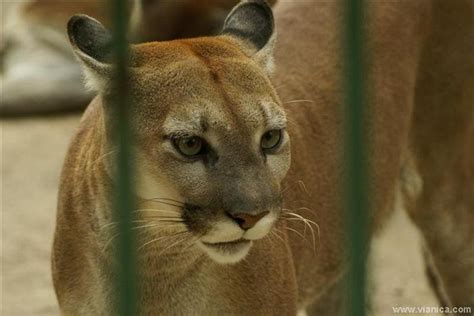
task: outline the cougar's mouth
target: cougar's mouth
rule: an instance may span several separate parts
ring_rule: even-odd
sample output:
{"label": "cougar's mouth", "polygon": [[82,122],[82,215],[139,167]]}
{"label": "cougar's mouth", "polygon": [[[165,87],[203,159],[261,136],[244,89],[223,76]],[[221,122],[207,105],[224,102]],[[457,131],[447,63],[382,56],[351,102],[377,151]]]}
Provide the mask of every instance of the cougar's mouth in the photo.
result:
{"label": "cougar's mouth", "polygon": [[239,239],[234,241],[226,242],[219,242],[215,243],[201,242],[202,246],[206,252],[211,258],[219,263],[235,263],[243,259],[248,253],[252,245],[252,241],[244,239]]}
{"label": "cougar's mouth", "polygon": [[251,241],[250,240],[242,239],[238,239],[238,240],[227,242],[209,243],[203,242],[205,246],[209,247],[225,252],[225,251],[232,252],[236,250],[239,250],[239,248],[247,245],[251,243]]}

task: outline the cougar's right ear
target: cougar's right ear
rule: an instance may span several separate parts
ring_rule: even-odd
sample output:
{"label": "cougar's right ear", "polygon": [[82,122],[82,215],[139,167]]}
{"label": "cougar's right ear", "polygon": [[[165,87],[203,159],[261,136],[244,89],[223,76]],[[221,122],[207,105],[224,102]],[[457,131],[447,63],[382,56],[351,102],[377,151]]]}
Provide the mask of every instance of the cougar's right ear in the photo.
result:
{"label": "cougar's right ear", "polygon": [[112,55],[112,37],[109,31],[105,29],[101,23],[94,19],[86,15],[76,15],[70,18],[67,26],[68,36],[74,51],[84,65],[87,81],[86,85],[91,89],[101,91],[109,80],[113,68]]}

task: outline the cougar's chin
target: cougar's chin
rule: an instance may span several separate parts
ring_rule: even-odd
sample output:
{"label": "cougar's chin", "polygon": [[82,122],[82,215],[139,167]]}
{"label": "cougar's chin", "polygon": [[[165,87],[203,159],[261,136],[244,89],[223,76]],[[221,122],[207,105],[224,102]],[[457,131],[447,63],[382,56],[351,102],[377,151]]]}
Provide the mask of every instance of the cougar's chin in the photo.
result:
{"label": "cougar's chin", "polygon": [[240,261],[246,257],[252,245],[252,241],[244,239],[238,239],[238,240],[227,242],[209,243],[201,241],[199,243],[200,247],[209,255],[209,257],[218,263],[225,264],[229,264],[236,263]]}

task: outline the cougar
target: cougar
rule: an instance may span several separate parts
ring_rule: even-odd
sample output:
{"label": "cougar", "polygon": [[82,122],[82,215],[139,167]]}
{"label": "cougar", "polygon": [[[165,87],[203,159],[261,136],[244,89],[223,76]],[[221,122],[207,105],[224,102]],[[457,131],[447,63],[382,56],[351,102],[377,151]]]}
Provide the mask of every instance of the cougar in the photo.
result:
{"label": "cougar", "polygon": [[[280,1],[273,10],[263,1],[243,1],[229,13],[219,36],[129,45],[130,122],[135,176],[132,183],[136,206],[132,214],[136,239],[138,298],[136,315],[294,315],[305,310],[309,315],[336,315],[330,302],[340,302],[345,293],[336,290],[348,274],[347,229],[342,191],[346,171],[344,167],[343,54],[342,38],[343,6],[337,1]],[[445,300],[451,305],[474,306],[473,110],[472,1],[378,1],[368,2],[364,26],[370,58],[367,79],[371,107],[365,122],[368,131],[370,166],[370,224],[372,236],[383,227],[384,220],[391,213],[395,195],[401,193],[407,211],[421,231]],[[117,222],[115,204],[117,143],[113,133],[115,121],[113,77],[114,67],[110,50],[110,34],[99,22],[82,14],[70,19],[67,32],[75,52],[83,64],[89,83],[98,93],[86,111],[67,155],[61,178],[52,264],[54,284],[62,315],[115,315],[118,304],[115,288]]]}

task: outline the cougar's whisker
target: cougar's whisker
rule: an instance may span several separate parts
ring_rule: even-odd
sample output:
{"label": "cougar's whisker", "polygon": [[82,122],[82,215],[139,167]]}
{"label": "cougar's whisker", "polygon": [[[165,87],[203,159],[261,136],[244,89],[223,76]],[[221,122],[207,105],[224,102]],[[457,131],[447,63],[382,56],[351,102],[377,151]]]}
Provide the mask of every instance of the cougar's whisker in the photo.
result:
{"label": "cougar's whisker", "polygon": [[278,91],[280,89],[285,87],[286,86],[288,85],[286,84],[282,84],[273,88]]}
{"label": "cougar's whisker", "polygon": [[290,227],[286,227],[287,230],[292,231],[296,233],[298,235],[305,241],[309,243],[309,242],[304,235],[299,232],[296,230]]}
{"label": "cougar's whisker", "polygon": [[188,232],[187,230],[182,230],[184,231],[177,232],[174,234],[173,235],[161,236],[145,243],[136,249],[139,250],[137,251],[141,250],[151,243],[165,239],[175,238],[180,237],[178,236],[185,233],[189,233]]}
{"label": "cougar's whisker", "polygon": [[284,220],[289,221],[295,221],[303,223],[304,229],[304,233],[302,234],[306,235],[306,227],[309,227],[311,232],[313,244],[313,250],[316,250],[316,246],[315,235],[313,228],[306,222],[300,219],[296,218],[287,218]]}
{"label": "cougar's whisker", "polygon": [[306,231],[306,225],[311,231],[313,240],[314,250],[315,250],[316,239],[314,230],[312,226],[310,225],[312,224],[316,227],[318,236],[318,241],[319,245],[321,243],[320,238],[320,228],[318,224],[317,223],[302,216],[293,212],[290,211],[285,213],[293,217],[291,218],[286,218],[286,220],[295,220],[302,221],[305,225],[305,233]]}
{"label": "cougar's whisker", "polygon": [[170,220],[178,220],[183,221],[182,217],[180,216],[173,216],[167,215],[153,214],[147,215],[143,214],[140,218],[143,220],[155,219]]}
{"label": "cougar's whisker", "polygon": [[111,222],[104,224],[99,227],[101,230],[108,227],[113,226],[118,224],[118,222]]}
{"label": "cougar's whisker", "polygon": [[168,246],[159,253],[158,256],[159,256],[163,253],[172,248],[184,242],[189,238],[191,234],[188,231],[188,234],[185,234],[184,237],[179,240]]}
{"label": "cougar's whisker", "polygon": [[183,205],[186,204],[182,201],[177,200],[170,198],[156,197],[152,199],[157,200],[162,200],[175,202],[175,203]]}
{"label": "cougar's whisker", "polygon": [[105,252],[110,245],[116,237],[118,237],[121,233],[122,232],[118,232],[114,234],[113,234],[107,242],[105,243],[103,249],[102,247],[102,252]]}
{"label": "cougar's whisker", "polygon": [[300,207],[295,210],[305,210],[311,212],[313,212],[313,210],[306,207]]}
{"label": "cougar's whisker", "polygon": [[[178,221],[182,222],[184,221],[180,214],[176,214],[164,213],[159,212],[155,212],[151,210],[138,210],[137,213],[142,213],[143,215],[139,217],[142,221],[151,220],[158,220],[167,221],[165,220],[172,221]],[[174,215],[178,215],[180,216],[172,216]]]}
{"label": "cougar's whisker", "polygon": [[184,204],[182,205],[175,203],[168,202],[166,201],[162,201],[155,199],[148,199],[145,201],[149,202],[158,203],[160,204],[172,206],[177,208],[181,208],[185,205]]}
{"label": "cougar's whisker", "polygon": [[184,252],[192,246],[194,245],[197,240],[199,240],[199,237],[194,237],[185,248],[182,249],[182,252]]}
{"label": "cougar's whisker", "polygon": [[285,104],[300,103],[316,103],[312,100],[308,100],[302,99],[300,100],[292,100],[284,102],[282,103]]}
{"label": "cougar's whisker", "polygon": [[154,224],[149,224],[145,225],[137,226],[132,227],[133,230],[145,228],[158,227],[170,228],[173,227],[183,227],[183,225],[181,224],[174,224],[168,225],[170,224],[156,223],[152,223]]}
{"label": "cougar's whisker", "polygon": [[97,159],[92,162],[92,166],[93,166],[97,163],[101,161],[101,160],[114,153],[118,151],[116,150],[112,150],[108,152],[104,154],[103,154],[97,158]]}
{"label": "cougar's whisker", "polygon": [[168,205],[170,205],[178,207],[178,206],[181,207],[185,205],[185,203],[184,202],[169,198],[164,198],[158,197],[156,198],[142,199],[142,202],[153,202],[160,203]]}
{"label": "cougar's whisker", "polygon": [[279,235],[278,234],[275,230],[273,230],[271,231],[271,235],[272,235],[278,238],[283,244],[284,246],[285,244],[285,242],[283,238]]}
{"label": "cougar's whisker", "polygon": [[[299,214],[297,214],[293,212],[287,212],[287,214],[291,215],[298,218],[302,219],[307,222],[314,225],[316,228],[318,232],[318,238],[320,238],[320,228],[319,224],[307,218],[306,218]],[[312,210],[305,208],[299,208],[302,209],[306,209],[310,211]]]}
{"label": "cougar's whisker", "polygon": [[132,211],[135,212],[158,212],[170,214],[177,215],[175,214],[180,214],[179,212],[168,210],[160,209],[148,208],[144,208],[142,209],[137,209]]}
{"label": "cougar's whisker", "polygon": [[120,232],[117,233],[113,235],[112,236],[105,244],[102,250],[102,252],[105,252],[109,246],[112,241],[118,236],[120,235]]}
{"label": "cougar's whisker", "polygon": [[[137,220],[133,220],[130,222],[135,223],[152,224],[152,223],[156,224],[158,222],[164,224],[168,223],[172,224],[177,223],[184,223],[183,219],[179,217],[163,217],[159,216],[161,217],[152,217],[148,219]],[[116,227],[115,226],[119,224],[118,222],[111,222],[100,226],[100,230],[110,229],[114,229]]]}
{"label": "cougar's whisker", "polygon": [[291,188],[291,185],[289,185],[287,186],[280,191],[280,194],[282,194],[290,188]]}
{"label": "cougar's whisker", "polygon": [[301,180],[298,180],[298,184],[300,188],[304,192],[307,194],[309,194],[309,192],[306,187],[305,183]]}
{"label": "cougar's whisker", "polygon": [[183,224],[184,222],[183,220],[171,219],[165,219],[149,217],[151,218],[145,222],[148,223],[155,223],[172,224]]}

